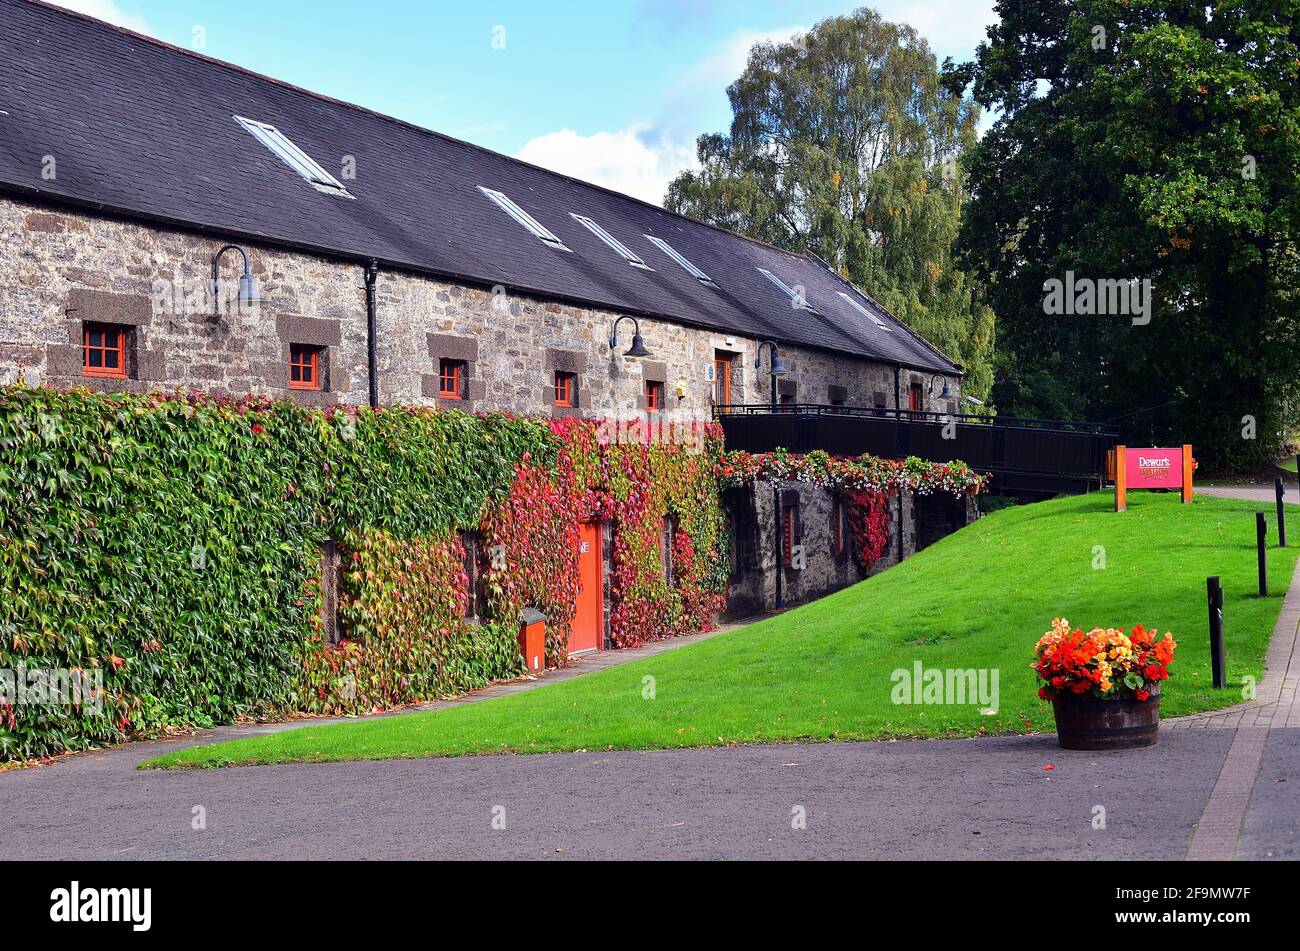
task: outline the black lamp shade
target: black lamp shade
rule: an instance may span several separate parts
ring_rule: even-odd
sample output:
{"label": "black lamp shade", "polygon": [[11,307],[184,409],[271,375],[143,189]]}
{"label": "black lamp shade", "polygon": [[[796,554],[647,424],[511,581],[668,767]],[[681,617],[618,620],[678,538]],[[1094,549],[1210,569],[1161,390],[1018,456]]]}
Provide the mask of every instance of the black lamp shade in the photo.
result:
{"label": "black lamp shade", "polygon": [[633,337],[631,345],[625,356],[637,358],[648,356],[649,352],[644,345],[643,337],[637,332]]}

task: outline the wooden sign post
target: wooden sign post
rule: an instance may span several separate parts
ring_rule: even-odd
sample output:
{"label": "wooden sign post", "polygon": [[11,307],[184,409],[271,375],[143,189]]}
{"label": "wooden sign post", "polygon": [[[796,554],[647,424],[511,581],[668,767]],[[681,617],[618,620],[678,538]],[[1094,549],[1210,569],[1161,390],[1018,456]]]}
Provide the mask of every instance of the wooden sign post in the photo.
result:
{"label": "wooden sign post", "polygon": [[1122,445],[1115,447],[1115,512],[1126,511],[1127,493],[1129,489],[1180,489],[1182,503],[1191,503],[1193,496],[1193,474],[1195,466],[1191,444],[1185,444],[1180,448],[1129,448]]}

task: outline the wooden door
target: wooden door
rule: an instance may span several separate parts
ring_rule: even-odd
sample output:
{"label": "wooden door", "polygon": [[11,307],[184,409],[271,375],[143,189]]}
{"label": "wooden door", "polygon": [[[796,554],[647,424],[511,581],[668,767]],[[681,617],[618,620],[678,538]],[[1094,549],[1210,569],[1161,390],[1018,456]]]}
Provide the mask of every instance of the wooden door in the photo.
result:
{"label": "wooden door", "polygon": [[586,522],[579,525],[579,588],[574,619],[569,640],[569,653],[573,654],[600,649],[604,640],[603,605],[602,536],[600,522]]}
{"label": "wooden door", "polygon": [[715,351],[715,388],[714,401],[717,406],[731,405],[732,400],[731,383],[734,354],[722,351]]}

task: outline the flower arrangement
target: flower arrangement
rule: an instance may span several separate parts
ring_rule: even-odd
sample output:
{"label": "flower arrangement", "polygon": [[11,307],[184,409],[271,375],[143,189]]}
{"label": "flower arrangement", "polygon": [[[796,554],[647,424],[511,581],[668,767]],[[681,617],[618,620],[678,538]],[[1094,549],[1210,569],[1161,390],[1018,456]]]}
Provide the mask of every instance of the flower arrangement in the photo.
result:
{"label": "flower arrangement", "polygon": [[1095,628],[1087,633],[1078,628],[1071,630],[1068,619],[1054,618],[1051,627],[1037,643],[1033,668],[1045,683],[1038,691],[1041,699],[1050,700],[1062,694],[1090,694],[1101,699],[1111,699],[1130,694],[1137,700],[1145,702],[1150,698],[1154,687],[1167,678],[1177,644],[1168,632],[1157,642],[1158,631],[1137,624],[1127,636],[1123,630]]}
{"label": "flower arrangement", "polygon": [[947,463],[930,462],[913,456],[902,460],[892,460],[866,454],[853,458],[836,457],[820,450],[801,455],[780,449],[772,453],[751,454],[743,451],[724,452],[717,465],[717,474],[723,488],[738,488],[751,481],[804,482],[846,493],[861,491],[886,492],[905,489],[925,496],[939,490],[956,494],[977,494],[988,485],[989,475],[975,472],[966,463],[954,460]]}

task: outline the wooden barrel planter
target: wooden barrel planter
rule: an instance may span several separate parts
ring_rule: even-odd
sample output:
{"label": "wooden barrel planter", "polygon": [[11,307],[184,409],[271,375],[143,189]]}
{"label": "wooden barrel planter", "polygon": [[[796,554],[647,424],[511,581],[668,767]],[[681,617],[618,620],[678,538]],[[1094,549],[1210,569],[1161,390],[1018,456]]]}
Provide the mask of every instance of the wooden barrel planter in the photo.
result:
{"label": "wooden barrel planter", "polygon": [[1158,683],[1147,701],[1139,701],[1130,694],[1121,698],[1101,700],[1091,695],[1061,694],[1052,700],[1059,744],[1064,749],[1096,751],[1140,748],[1155,745],[1158,737],[1160,696]]}

